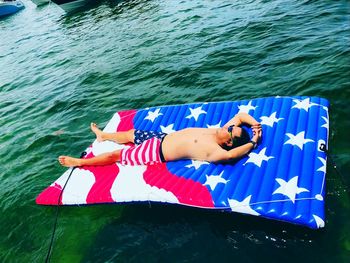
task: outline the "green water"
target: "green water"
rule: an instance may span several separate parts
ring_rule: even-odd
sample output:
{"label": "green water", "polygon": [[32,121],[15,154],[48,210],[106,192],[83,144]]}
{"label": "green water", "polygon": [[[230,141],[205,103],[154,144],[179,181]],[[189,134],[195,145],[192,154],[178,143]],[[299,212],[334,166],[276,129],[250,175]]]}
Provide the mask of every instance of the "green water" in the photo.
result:
{"label": "green water", "polygon": [[[55,160],[61,153],[79,155],[94,139],[89,129],[89,122],[94,121],[104,126],[117,110],[159,105],[209,101],[237,100],[278,95],[304,95],[326,97],[330,102],[330,150],[346,183],[350,186],[350,117],[350,1],[300,1],[296,0],[266,1],[241,0],[233,1],[172,1],[168,0],[102,1],[79,13],[66,15],[54,4],[37,8],[30,2],[23,0],[27,8],[14,15],[0,20],[0,262],[44,262],[48,248],[55,215],[55,208],[35,205],[35,197],[65,171]],[[77,207],[62,207],[60,214],[51,262],[308,262],[350,262],[350,200],[339,177],[329,163],[327,170],[326,228],[316,231],[297,226],[236,214],[216,213],[198,209],[148,204]]]}

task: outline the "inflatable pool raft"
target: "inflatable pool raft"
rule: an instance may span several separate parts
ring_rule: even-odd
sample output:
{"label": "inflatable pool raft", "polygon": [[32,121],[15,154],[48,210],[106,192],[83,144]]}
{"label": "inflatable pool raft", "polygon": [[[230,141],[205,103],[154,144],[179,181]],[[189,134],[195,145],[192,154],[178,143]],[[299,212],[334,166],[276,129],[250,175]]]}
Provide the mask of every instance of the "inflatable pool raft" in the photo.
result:
{"label": "inflatable pool raft", "polygon": [[[71,171],[69,169],[37,197],[36,202],[42,205],[80,205],[151,201],[183,205],[216,210],[232,211],[303,225],[314,229],[324,227],[325,223],[324,205],[326,166],[326,153],[320,149],[320,145],[327,146],[329,125],[328,108],[329,104],[326,99],[315,97],[272,97],[232,102],[217,102],[155,107],[137,110],[129,110],[117,112],[108,123],[104,130],[108,132],[123,131],[133,128],[160,131],[170,133],[188,127],[204,127],[213,128],[222,126],[238,112],[246,112],[262,123],[263,139],[256,149],[235,163],[219,164],[189,160],[183,160],[147,166],[132,166],[116,164],[101,167],[91,166],[75,168],[61,196],[62,189]],[[100,142],[95,141],[86,150],[87,154],[84,159],[106,152],[127,147],[110,141]]]}

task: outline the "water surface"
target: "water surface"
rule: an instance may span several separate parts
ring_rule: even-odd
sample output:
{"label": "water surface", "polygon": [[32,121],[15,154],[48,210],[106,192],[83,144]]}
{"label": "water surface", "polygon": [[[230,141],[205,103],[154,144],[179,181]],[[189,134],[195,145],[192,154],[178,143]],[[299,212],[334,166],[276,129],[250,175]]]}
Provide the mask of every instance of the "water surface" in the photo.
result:
{"label": "water surface", "polygon": [[[67,15],[58,7],[52,4],[37,8],[30,2],[24,0],[26,8],[17,14],[0,20],[0,186],[0,262],[43,262],[48,249],[56,208],[36,206],[35,197],[65,171],[55,160],[61,153],[79,155],[94,139],[89,130],[89,122],[94,121],[103,127],[117,110],[163,105],[210,101],[238,100],[279,95],[284,96],[301,95],[326,97],[330,102],[330,150],[346,183],[350,185],[349,101],[350,97],[350,1],[299,1],[295,0],[273,1],[242,0],[234,1],[162,1],[158,0],[100,1],[78,13]],[[350,211],[349,198],[338,175],[329,163],[327,170],[326,228],[316,231],[297,226],[236,214],[219,213],[191,208],[153,204],[115,205],[61,208],[51,262],[281,262],[346,262],[350,257]]]}

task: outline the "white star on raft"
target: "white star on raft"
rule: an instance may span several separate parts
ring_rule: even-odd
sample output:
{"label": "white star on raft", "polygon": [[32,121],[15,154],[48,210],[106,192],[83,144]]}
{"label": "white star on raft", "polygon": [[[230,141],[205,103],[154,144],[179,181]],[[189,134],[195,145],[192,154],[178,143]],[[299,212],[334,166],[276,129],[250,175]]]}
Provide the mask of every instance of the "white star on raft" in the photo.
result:
{"label": "white star on raft", "polygon": [[325,121],[325,125],[324,123],[321,127],[323,127],[327,129],[328,131],[329,127],[329,119],[326,117],[322,116],[322,117]]}
{"label": "white star on raft", "polygon": [[262,126],[263,125],[266,125],[272,127],[273,127],[274,123],[276,123],[281,120],[283,120],[283,118],[276,118],[276,112],[272,113],[269,117],[265,116],[260,117],[261,121]]}
{"label": "white star on raft", "polygon": [[287,196],[294,204],[296,195],[301,193],[302,192],[309,192],[309,190],[304,188],[299,188],[297,184],[298,184],[298,176],[295,176],[287,182],[284,180],[280,178],[276,178],[276,181],[279,183],[280,187],[275,190],[272,194],[281,194]]}
{"label": "white star on raft", "polygon": [[266,156],[265,154],[266,150],[266,146],[265,148],[261,150],[258,154],[254,152],[252,152],[248,155],[249,157],[249,159],[243,164],[246,165],[248,163],[253,163],[259,167],[261,167],[262,161],[268,161],[270,159],[275,158],[272,156]]}
{"label": "white star on raft", "polygon": [[305,139],[305,133],[304,131],[299,133],[296,135],[294,135],[290,133],[285,134],[289,137],[289,140],[284,143],[285,144],[289,144],[297,146],[302,150],[303,149],[303,145],[309,142],[314,142],[313,140],[309,139]]}
{"label": "white star on raft", "polygon": [[196,170],[202,165],[207,164],[208,164],[210,163],[205,161],[191,160],[191,164],[186,165],[185,167],[190,168],[194,167]]}
{"label": "white star on raft", "polygon": [[220,128],[221,126],[221,120],[219,123],[215,125],[211,125],[207,124],[207,128],[215,129],[216,128]]}
{"label": "white star on raft", "polygon": [[167,126],[166,127],[161,125],[160,127],[163,133],[167,133],[168,134],[175,132],[175,130],[173,128],[174,124],[171,124]]}
{"label": "white star on raft", "polygon": [[302,109],[306,111],[307,113],[308,111],[308,109],[313,106],[318,106],[320,105],[311,102],[310,104],[310,98],[306,98],[308,99],[300,100],[295,99],[292,101],[296,103],[292,108]]}
{"label": "white star on raft", "polygon": [[217,184],[222,183],[226,184],[229,180],[222,178],[224,171],[223,171],[218,175],[206,175],[206,181],[204,185],[209,185],[212,191],[216,188]]}
{"label": "white star on raft", "polygon": [[257,216],[261,215],[256,211],[254,210],[250,207],[250,202],[252,195],[247,196],[244,200],[240,202],[236,200],[232,199],[228,199],[228,202],[231,209],[233,211],[241,213],[249,214]]}
{"label": "white star on raft", "polygon": [[316,224],[318,228],[322,228],[326,225],[325,224],[324,220],[323,220],[319,217],[313,214],[313,216],[315,220]]}
{"label": "white star on raft", "polygon": [[249,101],[248,105],[242,105],[238,106],[239,110],[239,112],[248,113],[249,113],[250,110],[255,110],[256,106],[252,106],[251,103],[253,102]]}
{"label": "white star on raft", "polygon": [[160,113],[160,109],[159,108],[157,109],[153,112],[149,111],[147,117],[146,115],[145,120],[149,120],[153,122],[154,122],[155,119],[161,115],[162,115],[164,114]]}
{"label": "white star on raft", "polygon": [[201,106],[199,107],[192,109],[194,108],[189,108],[189,109],[191,112],[191,114],[185,117],[189,119],[193,117],[196,121],[197,121],[200,114],[206,114],[207,112],[202,110],[202,107]]}
{"label": "white star on raft", "polygon": [[316,171],[322,171],[320,172],[326,173],[326,160],[324,158],[320,157],[317,158],[322,162],[322,166]]}

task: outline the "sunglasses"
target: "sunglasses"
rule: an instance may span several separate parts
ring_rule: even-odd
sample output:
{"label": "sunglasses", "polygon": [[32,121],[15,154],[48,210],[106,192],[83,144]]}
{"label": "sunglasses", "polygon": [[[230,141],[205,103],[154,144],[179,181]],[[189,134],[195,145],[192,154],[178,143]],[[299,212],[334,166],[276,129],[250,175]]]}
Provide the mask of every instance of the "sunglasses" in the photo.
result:
{"label": "sunglasses", "polygon": [[234,146],[234,142],[236,141],[236,138],[232,136],[233,129],[235,125],[231,125],[227,128],[230,135],[231,141]]}

